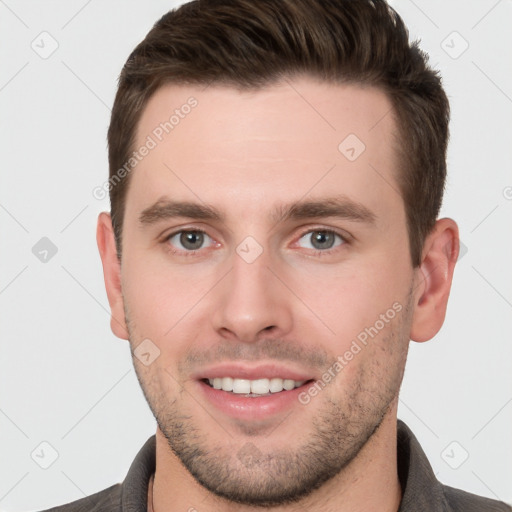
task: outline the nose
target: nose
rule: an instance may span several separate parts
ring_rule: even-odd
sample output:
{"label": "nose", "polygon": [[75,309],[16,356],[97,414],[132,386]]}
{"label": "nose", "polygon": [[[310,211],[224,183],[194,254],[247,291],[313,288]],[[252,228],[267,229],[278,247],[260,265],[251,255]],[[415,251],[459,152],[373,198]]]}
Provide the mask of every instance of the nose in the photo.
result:
{"label": "nose", "polygon": [[254,261],[249,263],[235,253],[231,270],[216,288],[216,305],[213,317],[213,326],[216,332],[224,338],[247,343],[253,342],[267,336],[279,338],[289,333],[292,327],[292,312],[289,294],[283,285],[276,277],[276,265],[270,270],[271,260],[263,253]]}

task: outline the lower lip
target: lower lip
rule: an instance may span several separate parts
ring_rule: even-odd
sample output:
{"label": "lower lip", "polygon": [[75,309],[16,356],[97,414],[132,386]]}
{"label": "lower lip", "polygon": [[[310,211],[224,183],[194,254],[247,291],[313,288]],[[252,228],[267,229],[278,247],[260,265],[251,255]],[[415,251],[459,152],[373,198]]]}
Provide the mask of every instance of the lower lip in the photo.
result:
{"label": "lower lip", "polygon": [[234,418],[249,420],[261,420],[280,413],[290,409],[294,406],[302,406],[299,401],[299,394],[311,384],[309,381],[301,386],[288,391],[283,391],[265,396],[255,397],[246,397],[245,394],[237,394],[221,390],[215,389],[202,381],[198,381],[200,387],[209,402],[222,412]]}

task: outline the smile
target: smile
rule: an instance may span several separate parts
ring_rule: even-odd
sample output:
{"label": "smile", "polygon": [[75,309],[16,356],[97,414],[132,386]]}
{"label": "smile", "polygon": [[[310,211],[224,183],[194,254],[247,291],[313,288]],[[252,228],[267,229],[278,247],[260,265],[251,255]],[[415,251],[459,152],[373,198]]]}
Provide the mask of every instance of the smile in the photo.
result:
{"label": "smile", "polygon": [[292,390],[303,385],[306,380],[297,381],[290,379],[276,378],[262,378],[253,380],[227,377],[217,377],[217,378],[204,379],[212,388],[236,394],[243,394],[247,396],[268,396],[269,394]]}

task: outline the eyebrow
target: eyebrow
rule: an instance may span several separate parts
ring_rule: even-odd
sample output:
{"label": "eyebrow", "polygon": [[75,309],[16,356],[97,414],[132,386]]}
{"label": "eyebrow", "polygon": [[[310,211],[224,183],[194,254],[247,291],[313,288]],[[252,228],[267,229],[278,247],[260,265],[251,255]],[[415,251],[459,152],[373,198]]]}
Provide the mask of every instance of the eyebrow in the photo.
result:
{"label": "eyebrow", "polygon": [[213,207],[207,205],[190,202],[182,202],[166,200],[160,200],[142,211],[139,217],[139,222],[144,225],[155,223],[159,221],[178,217],[189,218],[201,220],[210,220],[221,221],[225,218],[220,212]]}
{"label": "eyebrow", "polygon": [[[377,216],[364,205],[342,196],[311,201],[301,201],[285,205],[278,205],[271,213],[270,218],[277,224],[290,220],[301,220],[315,218],[335,217],[370,224],[374,224]],[[139,222],[143,225],[148,225],[173,218],[187,218],[199,220],[223,221],[226,216],[213,206],[191,202],[161,199],[151,206],[143,210],[139,217]]]}
{"label": "eyebrow", "polygon": [[354,221],[370,224],[374,224],[376,220],[376,215],[369,209],[365,206],[348,198],[343,196],[311,201],[302,201],[288,205],[280,206],[275,209],[272,216],[276,223],[283,222],[287,220],[300,220],[312,218],[317,218],[334,217]]}

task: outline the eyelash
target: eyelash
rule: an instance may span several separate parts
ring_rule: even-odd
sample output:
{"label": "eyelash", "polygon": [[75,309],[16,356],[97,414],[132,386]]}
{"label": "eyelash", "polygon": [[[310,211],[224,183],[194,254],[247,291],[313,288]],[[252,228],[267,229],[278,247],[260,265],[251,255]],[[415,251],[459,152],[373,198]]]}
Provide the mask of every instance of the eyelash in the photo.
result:
{"label": "eyelash", "polygon": [[[322,250],[318,249],[308,249],[308,251],[313,251],[313,254],[317,256],[327,256],[339,250],[344,246],[349,244],[350,240],[348,236],[335,230],[318,227],[305,230],[298,236],[296,243],[304,236],[315,232],[321,232],[337,236],[342,240],[341,244],[329,249]],[[178,254],[178,255],[186,257],[193,257],[198,255],[203,248],[196,250],[183,250],[174,248],[169,242],[176,235],[184,233],[200,233],[210,238],[215,241],[207,232],[201,229],[191,229],[182,229],[173,232],[165,236],[162,242],[170,253],[174,255]]]}

